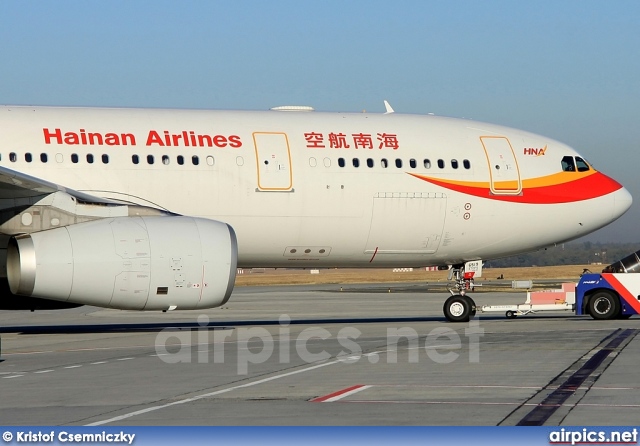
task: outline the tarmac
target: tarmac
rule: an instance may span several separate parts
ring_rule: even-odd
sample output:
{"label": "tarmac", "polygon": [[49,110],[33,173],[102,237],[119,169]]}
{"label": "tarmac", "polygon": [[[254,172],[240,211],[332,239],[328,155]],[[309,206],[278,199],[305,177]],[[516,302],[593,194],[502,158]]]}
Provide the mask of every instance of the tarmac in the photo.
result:
{"label": "tarmac", "polygon": [[[597,321],[567,312],[537,314],[508,319],[501,314],[479,315],[469,323],[448,323],[441,312],[446,293],[429,291],[424,284],[368,285],[237,287],[226,307],[196,312],[141,313],[85,307],[69,310],[32,312],[0,311],[0,425],[489,425],[632,425],[640,420],[640,385],[635,380],[640,363],[640,319]],[[478,305],[523,303],[527,293],[477,292],[471,294]]]}

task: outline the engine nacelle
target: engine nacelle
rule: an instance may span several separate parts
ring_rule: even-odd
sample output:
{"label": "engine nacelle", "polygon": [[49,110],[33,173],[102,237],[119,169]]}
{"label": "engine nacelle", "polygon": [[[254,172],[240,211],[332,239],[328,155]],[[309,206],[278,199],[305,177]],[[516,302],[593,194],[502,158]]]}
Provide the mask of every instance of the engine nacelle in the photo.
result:
{"label": "engine nacelle", "polygon": [[217,307],[227,302],[233,289],[237,268],[237,243],[234,230],[226,223],[190,217],[173,216],[169,217],[130,217],[108,218],[10,238],[7,254],[7,273],[11,293],[72,303],[120,309],[146,310],[197,309]]}

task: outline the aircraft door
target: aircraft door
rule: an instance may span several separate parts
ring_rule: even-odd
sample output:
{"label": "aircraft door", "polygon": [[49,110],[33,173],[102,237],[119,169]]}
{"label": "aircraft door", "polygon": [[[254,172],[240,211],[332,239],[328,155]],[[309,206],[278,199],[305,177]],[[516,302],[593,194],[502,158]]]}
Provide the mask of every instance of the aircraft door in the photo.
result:
{"label": "aircraft door", "polygon": [[253,136],[257,165],[257,177],[258,191],[291,191],[293,186],[292,181],[292,173],[290,149],[288,139],[286,133],[260,132],[254,132]]}
{"label": "aircraft door", "polygon": [[482,136],[480,139],[482,144],[488,161],[490,177],[490,189],[493,194],[512,195],[519,194],[522,189],[521,181],[518,164],[512,147],[509,141],[506,137],[489,136]]}

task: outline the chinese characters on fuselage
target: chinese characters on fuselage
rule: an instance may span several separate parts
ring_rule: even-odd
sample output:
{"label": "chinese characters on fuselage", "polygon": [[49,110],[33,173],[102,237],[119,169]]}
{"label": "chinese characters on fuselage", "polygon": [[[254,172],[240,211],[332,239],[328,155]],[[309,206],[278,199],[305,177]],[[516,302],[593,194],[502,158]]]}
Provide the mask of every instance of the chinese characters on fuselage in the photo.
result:
{"label": "chinese characters on fuselage", "polygon": [[396,134],[386,133],[378,133],[374,136],[368,133],[355,133],[348,135],[341,133],[330,132],[326,135],[319,132],[305,132],[304,136],[307,144],[307,148],[321,149],[325,148],[340,149],[347,149],[351,148],[358,149],[383,149],[387,148],[395,150],[399,149],[399,142]]}

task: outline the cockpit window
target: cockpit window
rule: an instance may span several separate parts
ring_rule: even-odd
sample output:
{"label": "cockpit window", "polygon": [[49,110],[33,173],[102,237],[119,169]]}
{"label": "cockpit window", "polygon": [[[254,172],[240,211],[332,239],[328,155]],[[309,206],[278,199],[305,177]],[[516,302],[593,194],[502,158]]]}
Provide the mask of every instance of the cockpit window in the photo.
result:
{"label": "cockpit window", "polygon": [[583,159],[579,157],[575,157],[575,159],[577,167],[578,172],[583,172],[591,170],[587,162]]}
{"label": "cockpit window", "polygon": [[575,165],[574,158],[570,156],[564,156],[561,162],[562,166],[562,170],[566,172],[572,172],[576,171],[576,167]]}

